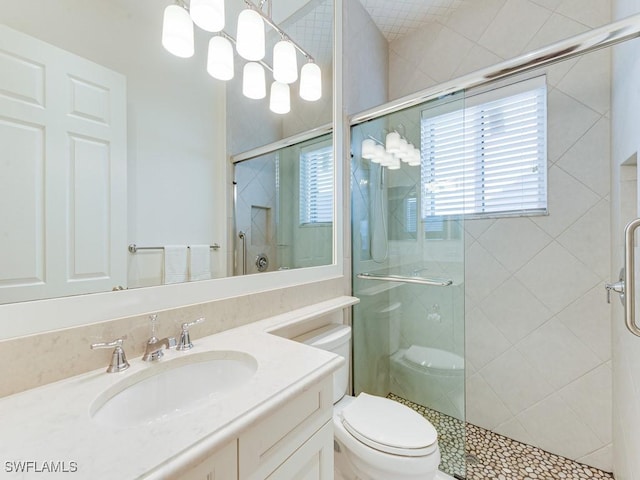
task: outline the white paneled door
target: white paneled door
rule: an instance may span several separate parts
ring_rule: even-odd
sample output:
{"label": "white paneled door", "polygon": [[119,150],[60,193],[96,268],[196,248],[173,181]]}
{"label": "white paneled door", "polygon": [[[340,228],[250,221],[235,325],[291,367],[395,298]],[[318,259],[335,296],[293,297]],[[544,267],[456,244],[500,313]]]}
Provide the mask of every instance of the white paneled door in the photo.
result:
{"label": "white paneled door", "polygon": [[126,80],[124,76],[80,57],[4,26],[0,27],[0,303],[46,298],[110,290],[117,285],[126,286]]}

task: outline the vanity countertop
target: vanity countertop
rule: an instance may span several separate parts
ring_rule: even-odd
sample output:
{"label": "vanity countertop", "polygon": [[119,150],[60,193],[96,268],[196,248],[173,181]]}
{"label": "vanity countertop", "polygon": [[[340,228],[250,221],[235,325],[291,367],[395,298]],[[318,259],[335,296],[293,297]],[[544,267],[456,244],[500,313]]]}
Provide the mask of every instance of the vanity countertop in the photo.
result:
{"label": "vanity countertop", "polygon": [[[334,354],[295,342],[268,332],[343,309],[357,302],[352,296],[333,299],[204,338],[193,337],[194,348],[187,352],[166,349],[163,359],[153,362],[144,362],[139,358],[129,359],[131,366],[124,372],[109,374],[101,369],[0,399],[0,478],[79,478],[104,479],[167,478],[204,455],[222,446],[255,422],[267,416],[280,405],[331,373],[344,362]],[[161,368],[172,360],[217,350],[246,352],[257,360],[257,370],[248,382],[189,412],[151,423],[129,427],[103,426],[90,417],[90,407],[105,391],[122,381],[147,369]],[[45,462],[61,464],[67,469],[78,469],[75,473],[42,473]],[[15,473],[18,462],[32,462],[29,474]]]}

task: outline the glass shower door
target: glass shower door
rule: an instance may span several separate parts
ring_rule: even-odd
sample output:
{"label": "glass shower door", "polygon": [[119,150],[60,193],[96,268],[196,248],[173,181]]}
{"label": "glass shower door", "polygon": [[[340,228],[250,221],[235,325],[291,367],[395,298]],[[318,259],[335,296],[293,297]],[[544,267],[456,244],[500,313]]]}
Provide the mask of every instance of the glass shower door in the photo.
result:
{"label": "glass shower door", "polygon": [[[431,125],[427,119],[452,111],[462,111],[463,98],[452,98],[405,110],[352,127],[352,204],[353,292],[362,301],[354,308],[354,394],[365,392],[394,399],[409,406],[425,416],[438,430],[442,461],[440,469],[452,475],[464,476],[464,241],[462,217],[454,215],[443,215],[435,208],[434,196],[440,201],[447,195],[448,186],[437,184],[429,160]],[[439,147],[456,149],[465,143],[459,135]]]}

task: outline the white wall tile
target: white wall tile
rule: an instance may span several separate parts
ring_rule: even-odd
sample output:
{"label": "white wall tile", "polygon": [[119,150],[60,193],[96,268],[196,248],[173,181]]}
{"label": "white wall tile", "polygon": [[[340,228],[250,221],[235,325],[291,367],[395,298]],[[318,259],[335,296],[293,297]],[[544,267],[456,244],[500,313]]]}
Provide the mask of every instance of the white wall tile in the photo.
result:
{"label": "white wall tile", "polygon": [[471,310],[466,310],[465,318],[466,324],[465,347],[466,355],[476,368],[480,369],[509,349],[513,345],[502,334],[489,320],[479,308]]}
{"label": "white wall tile", "polygon": [[485,48],[475,44],[464,57],[462,61],[456,70],[453,76],[458,77],[482,69],[495,64],[499,63],[502,59]]}
{"label": "white wall tile", "polygon": [[498,220],[495,219],[488,218],[486,219],[479,219],[465,220],[464,225],[465,231],[469,233],[473,237],[476,239],[478,238],[489,228]]}
{"label": "white wall tile", "polygon": [[600,0],[563,0],[557,8],[557,12],[572,18],[583,23],[588,26],[593,28],[610,22],[611,16],[611,2]]}
{"label": "white wall tile", "polygon": [[558,237],[558,242],[562,245],[586,265],[603,280],[609,279],[610,271],[610,202],[603,199],[588,211]]}
{"label": "white wall tile", "polygon": [[468,251],[465,263],[465,278],[466,294],[476,301],[480,301],[483,299],[508,278],[509,274],[505,268],[476,241]]}
{"label": "white wall tile", "polygon": [[479,373],[474,375],[466,381],[466,421],[478,426],[491,430],[506,421],[512,417],[511,413]]}
{"label": "white wall tile", "polygon": [[[421,44],[421,53],[418,65],[421,70],[429,73],[429,76],[439,82],[443,82],[452,78],[462,59],[466,53],[470,51],[474,43],[448,27],[442,27],[437,36],[428,44]],[[451,54],[455,51],[455,55]]]}
{"label": "white wall tile", "polygon": [[535,293],[536,297],[554,314],[559,312],[575,299],[581,296],[596,285],[601,280],[567,250],[557,243],[553,242],[535,257],[515,275],[526,288]]}
{"label": "white wall tile", "polygon": [[602,284],[599,284],[571,304],[557,315],[557,318],[603,361],[611,359],[611,310],[610,305],[606,303],[604,290]]}
{"label": "white wall tile", "polygon": [[521,53],[527,45],[552,14],[549,10],[527,0],[508,0],[481,37],[478,43],[504,59],[514,57]]}
{"label": "white wall tile", "polygon": [[610,171],[611,167],[610,156],[610,123],[609,119],[602,117],[558,160],[556,164],[601,196],[607,195],[610,190]]}
{"label": "white wall tile", "polygon": [[587,455],[602,446],[599,439],[569,406],[564,402],[559,394],[554,394],[527,410],[518,415],[517,418],[534,440],[536,445],[545,450],[554,452],[569,458],[577,458]]}
{"label": "white wall tile", "polygon": [[532,0],[533,2],[550,10],[555,10],[559,5],[562,1],[563,0]]}
{"label": "white wall tile", "polygon": [[515,416],[516,415],[551,394],[555,389],[548,383],[544,376],[531,366],[524,356],[517,349],[512,348],[482,369],[480,373],[492,389]]}
{"label": "white wall tile", "polygon": [[528,217],[498,219],[478,240],[481,245],[512,273],[519,269],[552,241],[551,237],[540,228]]}
{"label": "white wall tile", "polygon": [[556,318],[554,318],[533,332],[515,346],[538,371],[555,389],[559,389],[580,377],[601,364],[601,360],[589,349],[567,328]]}
{"label": "white wall tile", "polygon": [[518,420],[514,416],[508,420],[494,429],[495,432],[523,443],[531,445],[535,443],[535,441]]}
{"label": "white wall tile", "polygon": [[541,302],[514,277],[511,277],[481,303],[482,310],[487,317],[513,345],[551,318],[552,314]]}
{"label": "white wall tile", "polygon": [[586,464],[607,472],[613,472],[613,464],[612,460],[613,456],[613,444],[611,443],[597,450],[577,459],[578,462]]}
{"label": "white wall tile", "polygon": [[602,49],[582,56],[579,60],[563,78],[558,84],[557,88],[600,114],[605,114],[610,108],[610,73],[611,53],[611,49]]}
{"label": "white wall tile", "polygon": [[568,95],[558,90],[554,89],[548,93],[548,124],[547,128],[548,142],[548,160],[553,164],[586,133],[600,118],[599,114]]}
{"label": "white wall tile", "polygon": [[454,11],[445,22],[445,24],[460,34],[476,42],[482,35],[500,10],[504,5],[506,0],[474,0],[459,8]]}
{"label": "white wall tile", "polygon": [[605,445],[612,442],[611,418],[612,414],[612,379],[610,363],[605,363],[581,377],[561,390],[560,394],[563,399],[572,409],[590,428]]}
{"label": "white wall tile", "polygon": [[548,176],[548,207],[549,215],[532,217],[533,221],[552,237],[556,237],[569,227],[582,216],[600,200],[599,196],[559,167],[554,166],[549,169]]}
{"label": "white wall tile", "polygon": [[413,62],[398,55],[390,54],[389,61],[389,100],[396,99],[409,94],[428,88],[439,83],[431,77],[428,73],[424,72]]}

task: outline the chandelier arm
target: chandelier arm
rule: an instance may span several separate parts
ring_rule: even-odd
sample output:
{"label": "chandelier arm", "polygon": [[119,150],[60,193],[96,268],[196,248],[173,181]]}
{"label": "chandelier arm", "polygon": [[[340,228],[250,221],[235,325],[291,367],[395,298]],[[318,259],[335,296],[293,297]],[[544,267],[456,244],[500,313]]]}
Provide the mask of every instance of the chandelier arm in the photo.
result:
{"label": "chandelier arm", "polygon": [[285,31],[276,24],[271,18],[271,17],[262,12],[261,9],[249,0],[244,0],[245,4],[251,9],[257,12],[263,19],[267,23],[282,36],[282,38],[290,42],[302,55],[306,57],[309,62],[315,62],[314,58],[307,52],[303,48],[287,35]]}

